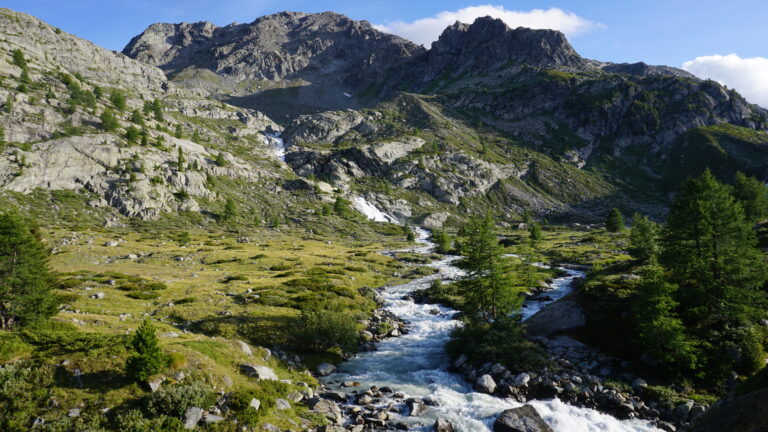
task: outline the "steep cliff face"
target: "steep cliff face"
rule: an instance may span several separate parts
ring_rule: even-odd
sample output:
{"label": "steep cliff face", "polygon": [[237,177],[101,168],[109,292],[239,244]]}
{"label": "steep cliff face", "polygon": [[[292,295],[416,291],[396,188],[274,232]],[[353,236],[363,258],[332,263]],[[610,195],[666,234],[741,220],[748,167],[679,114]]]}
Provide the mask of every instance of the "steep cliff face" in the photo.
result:
{"label": "steep cliff face", "polygon": [[[4,9],[0,11],[0,153],[0,191],[29,195],[41,191],[76,191],[90,207],[111,211],[130,217],[153,219],[164,213],[181,211],[202,212],[217,207],[224,197],[214,180],[218,178],[241,184],[257,184],[276,191],[283,180],[294,174],[277,160],[263,133],[280,129],[276,124],[259,112],[199,98],[199,94],[170,84],[161,70],[65,33],[27,15]],[[104,113],[111,113],[114,125],[105,126]],[[235,152],[238,147],[248,147],[248,152]],[[256,202],[260,200],[258,193],[250,193]]]}
{"label": "steep cliff face", "polygon": [[[252,23],[218,28],[206,23],[153,26],[126,47],[125,53],[164,68],[179,84],[201,86],[200,67],[224,80],[238,81],[239,89],[223,99],[267,112],[287,127],[286,140],[294,148],[287,160],[300,175],[323,177],[344,188],[366,176],[378,176],[394,187],[424,192],[439,201],[455,205],[465,199],[483,197],[509,210],[529,205],[543,212],[603,205],[599,196],[637,208],[661,206],[683,178],[710,166],[727,181],[738,169],[767,180],[768,164],[762,162],[768,152],[768,112],[713,81],[703,81],[680,69],[642,64],[613,64],[582,58],[559,31],[510,28],[501,20],[483,17],[470,24],[456,23],[448,27],[428,51],[339,15],[282,13],[261,18]],[[445,154],[415,164],[371,162],[368,150],[384,142],[407,142],[413,130],[433,134],[435,142],[422,148],[439,147]],[[517,163],[523,148],[541,157],[538,170],[516,168],[517,176],[498,175]],[[466,151],[476,138],[483,149],[493,147],[492,137],[501,135],[517,152],[501,149],[494,154]],[[529,172],[546,172],[545,178],[575,178],[574,183],[540,185]],[[198,67],[198,79],[190,82],[183,71]],[[247,81],[258,78],[261,88],[248,88]],[[451,136],[450,129],[470,131],[463,136]],[[404,91],[415,93],[403,99],[397,95]],[[571,167],[584,175],[574,177]]]}
{"label": "steep cliff face", "polygon": [[[421,54],[425,49],[404,39],[377,31],[366,21],[356,21],[332,12],[313,14],[293,12],[285,12],[259,18],[251,23],[217,27],[208,22],[172,24],[154,24],[130,42],[123,51],[126,55],[159,67],[179,80],[200,88],[202,79],[195,79],[203,74],[209,82],[217,81],[211,92],[227,91],[233,103],[246,106],[267,106],[267,112],[278,118],[306,112],[360,106],[360,98],[374,98],[379,95],[373,93],[376,84],[383,81],[389,70],[397,67],[411,56]],[[268,105],[285,104],[283,108]]]}

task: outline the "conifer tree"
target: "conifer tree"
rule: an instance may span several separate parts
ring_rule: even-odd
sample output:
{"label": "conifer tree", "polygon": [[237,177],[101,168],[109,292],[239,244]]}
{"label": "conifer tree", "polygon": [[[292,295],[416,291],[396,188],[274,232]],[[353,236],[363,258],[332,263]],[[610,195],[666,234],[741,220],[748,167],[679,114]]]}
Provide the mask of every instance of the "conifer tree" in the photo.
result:
{"label": "conifer tree", "polygon": [[633,217],[633,222],[629,237],[630,247],[630,253],[633,257],[646,262],[657,256],[659,250],[658,239],[660,228],[658,225],[647,217],[636,212]]}
{"label": "conifer tree", "polygon": [[57,312],[60,300],[52,291],[56,284],[56,278],[48,266],[49,252],[43,244],[35,225],[14,211],[0,213],[0,328],[6,330],[18,325],[33,324],[47,319]]}
{"label": "conifer tree", "polygon": [[613,208],[610,212],[608,217],[606,221],[606,230],[609,232],[619,232],[623,231],[625,227],[622,214],[619,209]]}
{"label": "conifer tree", "polygon": [[468,315],[473,319],[488,323],[492,322],[497,319],[502,318],[519,309],[522,303],[522,298],[517,291],[513,288],[514,282],[510,277],[511,273],[504,263],[502,256],[503,252],[498,243],[494,230],[494,220],[490,217],[472,219],[461,229],[460,234],[463,238],[461,245],[461,253],[463,257],[459,264],[466,272],[466,276],[458,282],[459,290],[464,298]]}
{"label": "conifer tree", "polygon": [[177,170],[180,171],[184,171],[186,162],[182,147],[178,147],[177,150]]}
{"label": "conifer tree", "polygon": [[145,318],[143,322],[137,330],[131,341],[131,346],[134,352],[128,359],[126,363],[126,371],[128,375],[137,381],[143,382],[148,380],[152,376],[162,371],[168,364],[168,358],[160,349],[155,329],[149,318]]}
{"label": "conifer tree", "polygon": [[746,220],[753,223],[758,222],[765,218],[768,213],[768,188],[760,181],[752,177],[748,177],[739,171],[736,175],[736,180],[733,189],[733,194],[744,210]]}
{"label": "conifer tree", "polygon": [[100,117],[101,125],[101,129],[107,132],[115,131],[119,126],[119,124],[112,111],[106,108]]}
{"label": "conifer tree", "polygon": [[431,233],[432,240],[435,244],[435,252],[442,254],[446,254],[451,251],[452,243],[452,239],[445,231],[436,229]]}
{"label": "conifer tree", "polygon": [[530,225],[529,232],[529,237],[532,244],[534,244],[541,240],[542,240],[543,236],[540,225],[538,223],[534,223]]}
{"label": "conifer tree", "polygon": [[237,206],[234,200],[230,198],[227,198],[225,203],[224,210],[222,217],[223,220],[229,222],[234,220],[237,216]]}

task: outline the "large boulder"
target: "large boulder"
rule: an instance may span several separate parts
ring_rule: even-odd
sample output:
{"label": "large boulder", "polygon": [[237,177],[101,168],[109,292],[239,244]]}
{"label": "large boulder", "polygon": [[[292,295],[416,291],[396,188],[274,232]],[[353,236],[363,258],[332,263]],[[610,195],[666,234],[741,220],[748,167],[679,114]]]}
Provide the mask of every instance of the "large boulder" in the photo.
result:
{"label": "large boulder", "polygon": [[201,408],[197,407],[190,407],[185,411],[183,420],[184,428],[189,430],[194,429],[201,419],[202,419],[204,412]]}
{"label": "large boulder", "polygon": [[260,380],[272,380],[277,381],[278,377],[272,369],[266,366],[261,365],[249,364],[241,364],[240,369],[243,374],[256,378]]}
{"label": "large boulder", "polygon": [[308,408],[323,415],[328,420],[336,424],[342,424],[343,419],[341,410],[337,404],[329,400],[318,398],[312,398],[307,403]]}
{"label": "large boulder", "polygon": [[323,363],[319,365],[318,365],[316,369],[317,370],[317,374],[321,376],[325,376],[329,375],[334,372],[336,368],[334,365],[327,363]]}
{"label": "large boulder", "polygon": [[454,428],[451,422],[447,420],[442,418],[438,418],[433,425],[433,432],[454,432]]}
{"label": "large boulder", "polygon": [[493,394],[495,392],[497,385],[491,375],[485,374],[478,378],[475,384],[475,387],[478,392],[489,394]]}
{"label": "large boulder", "polygon": [[693,421],[691,432],[768,432],[768,387],[759,390],[718,402]]}
{"label": "large boulder", "polygon": [[544,307],[537,313],[525,321],[529,335],[546,337],[558,333],[571,331],[584,326],[586,322],[585,316],[582,308],[572,297],[566,297]]}
{"label": "large boulder", "polygon": [[554,432],[551,427],[547,425],[535,409],[530,405],[525,405],[518,408],[505,410],[495,421],[493,427],[493,432]]}

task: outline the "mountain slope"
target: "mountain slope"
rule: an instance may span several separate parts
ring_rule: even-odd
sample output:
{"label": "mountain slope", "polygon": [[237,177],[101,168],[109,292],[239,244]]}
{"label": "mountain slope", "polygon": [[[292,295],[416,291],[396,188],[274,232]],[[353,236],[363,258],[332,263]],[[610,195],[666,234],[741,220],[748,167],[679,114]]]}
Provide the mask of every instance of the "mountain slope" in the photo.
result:
{"label": "mountain slope", "polygon": [[[423,48],[401,38],[380,32],[364,21],[356,21],[332,12],[313,14],[294,12],[285,12],[259,18],[251,23],[218,27],[208,22],[172,24],[154,24],[130,41],[123,51],[126,55],[161,68],[176,80],[216,91],[225,90],[239,106],[262,106],[270,116],[281,119],[288,114],[361,106],[356,95],[368,87],[383,80],[388,69],[396,67],[410,56],[424,52]],[[288,107],[270,106],[272,101],[278,101]]]}
{"label": "mountain slope", "polygon": [[[713,81],[703,81],[680,69],[642,64],[613,64],[582,58],[559,31],[508,28],[502,21],[485,16],[470,24],[457,23],[447,28],[429,50],[420,49],[394,36],[379,34],[364,22],[355,22],[339,15],[282,13],[260,18],[252,24],[214,28],[205,24],[154,25],[126,46],[126,54],[160,65],[176,79],[194,67],[197,76],[217,76],[218,81],[239,82],[238,91],[215,97],[279,115],[274,119],[287,126],[286,140],[295,147],[288,161],[300,175],[321,177],[344,189],[350,186],[349,177],[378,177],[394,187],[424,193],[438,202],[456,205],[463,199],[479,197],[502,213],[530,206],[541,212],[588,214],[610,202],[656,214],[662,213],[668,196],[686,174],[694,174],[708,166],[728,181],[738,169],[763,179],[768,178],[768,164],[762,156],[768,143],[768,112]],[[360,152],[388,141],[412,141],[415,131],[424,129],[441,136],[436,144],[444,153],[431,173],[396,163],[369,169],[360,168]],[[550,178],[569,179],[584,196],[569,192],[568,183],[559,180],[544,188],[529,174],[489,175],[468,166],[512,166],[520,156],[530,151],[550,170]],[[298,48],[323,41],[334,50],[310,50],[311,56],[282,73],[275,70],[271,58],[285,58],[296,64]],[[469,165],[453,157],[451,148],[492,148],[497,138],[503,141],[501,152],[465,152]],[[310,93],[319,102],[310,109],[292,109]],[[167,46],[145,42],[157,33],[169,36]],[[335,78],[327,80],[328,53],[333,53]],[[511,190],[521,201],[516,206],[498,193]],[[263,32],[282,22],[284,27],[268,38]],[[259,77],[261,89],[247,87],[251,77]],[[288,92],[284,79],[301,78]],[[181,86],[197,86],[200,81],[177,80]],[[475,138],[452,134],[451,128],[462,130]],[[424,123],[425,112],[441,113],[436,117]],[[373,59],[361,68],[361,53]],[[306,148],[319,145],[324,151],[307,153]],[[196,50],[194,56],[182,54],[192,47]],[[335,31],[318,36],[324,27]],[[395,121],[403,128],[385,127]],[[347,96],[324,99],[327,94]],[[336,29],[362,29],[342,33]],[[446,141],[458,143],[443,148]],[[474,174],[486,179],[480,183]],[[412,96],[397,96],[404,91]]]}

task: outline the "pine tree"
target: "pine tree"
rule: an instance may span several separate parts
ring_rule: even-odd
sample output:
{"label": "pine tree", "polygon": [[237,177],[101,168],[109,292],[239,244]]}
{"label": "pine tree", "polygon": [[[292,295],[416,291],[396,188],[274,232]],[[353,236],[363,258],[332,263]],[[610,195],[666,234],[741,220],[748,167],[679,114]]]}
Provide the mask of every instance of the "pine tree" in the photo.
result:
{"label": "pine tree", "polygon": [[177,138],[182,138],[183,136],[183,132],[182,127],[180,124],[176,124],[175,129],[174,136]]}
{"label": "pine tree", "polygon": [[164,121],[163,109],[163,105],[161,101],[158,99],[154,99],[151,105],[151,111],[152,111],[154,115],[154,119],[157,121]]}
{"label": "pine tree", "polygon": [[216,165],[223,167],[228,165],[228,162],[223,152],[219,152],[215,161]]}
{"label": "pine tree", "polygon": [[613,208],[610,212],[605,224],[607,232],[619,232],[623,231],[625,227],[622,214],[619,209]]}
{"label": "pine tree", "polygon": [[543,236],[541,228],[538,223],[534,223],[530,225],[529,232],[529,238],[532,244],[534,244],[541,240],[542,240]]}
{"label": "pine tree", "polygon": [[177,170],[181,172],[182,171],[184,171],[186,162],[182,147],[178,147],[177,150]]}
{"label": "pine tree", "polygon": [[234,220],[237,216],[237,206],[234,200],[228,197],[225,202],[224,211],[222,215],[222,220],[229,222]]}
{"label": "pine tree", "polygon": [[0,213],[0,328],[7,330],[17,325],[33,324],[49,318],[57,312],[60,300],[52,291],[57,281],[48,266],[49,253],[43,244],[35,225],[14,211]]}
{"label": "pine tree", "polygon": [[140,138],[141,134],[140,130],[133,126],[129,126],[126,130],[125,132],[125,136],[126,140],[130,143],[137,143]]}
{"label": "pine tree", "polygon": [[15,65],[23,69],[27,68],[27,62],[25,58],[24,54],[22,50],[17,48],[12,51],[12,57],[14,65]]}
{"label": "pine tree", "polygon": [[155,329],[149,318],[145,318],[143,322],[137,330],[131,341],[131,346],[135,353],[129,357],[126,363],[126,371],[128,375],[137,381],[143,382],[148,380],[152,376],[162,371],[168,364],[168,358],[160,349]]}
{"label": "pine tree", "polygon": [[461,253],[463,257],[459,264],[466,272],[466,276],[459,281],[458,286],[461,293],[465,300],[465,306],[470,318],[489,323],[499,318],[505,317],[518,309],[522,304],[520,293],[513,288],[514,282],[510,277],[511,273],[504,263],[502,249],[499,245],[494,230],[494,220],[490,217],[472,219],[461,229],[460,234],[463,238],[461,245]]}
{"label": "pine tree", "polygon": [[110,100],[115,108],[120,111],[124,111],[126,108],[126,97],[124,92],[118,89],[113,89],[110,94]]}
{"label": "pine tree", "polygon": [[144,120],[139,110],[133,110],[130,117],[130,121],[138,125],[143,126],[144,126]]}
{"label": "pine tree", "polygon": [[106,108],[100,117],[101,125],[101,129],[107,132],[115,131],[119,126],[119,124],[112,111]]}
{"label": "pine tree", "polygon": [[764,219],[768,213],[768,188],[760,181],[752,177],[748,177],[739,171],[736,175],[736,180],[733,189],[733,194],[744,210],[745,216],[748,222],[756,223]]}
{"label": "pine tree", "polygon": [[[681,317],[701,337],[706,340],[727,329],[743,326],[748,319],[747,310],[758,310],[766,306],[766,294],[761,288],[768,278],[768,270],[757,245],[756,233],[752,229],[753,224],[745,220],[743,209],[730,193],[730,188],[718,182],[708,170],[703,175],[685,181],[671,208],[663,238],[661,262],[681,288],[677,298],[685,307],[681,309]],[[708,357],[716,358],[718,348],[713,348]]]}
{"label": "pine tree", "polygon": [[642,261],[646,262],[657,256],[659,249],[658,239],[660,228],[657,224],[645,216],[635,212],[633,219],[633,224],[631,229],[629,238],[630,246],[630,253],[633,257]]}
{"label": "pine tree", "polygon": [[441,230],[434,230],[431,236],[432,240],[435,244],[435,252],[442,254],[447,254],[451,252],[452,246],[452,239],[445,231]]}
{"label": "pine tree", "polygon": [[694,369],[696,362],[695,348],[685,334],[685,328],[680,318],[676,315],[675,310],[678,304],[674,298],[675,293],[678,287],[666,281],[662,273],[662,269],[653,262],[643,273],[643,280],[638,289],[637,300],[633,303],[636,325],[638,330],[637,341],[641,351],[652,355],[670,375],[682,375]]}

